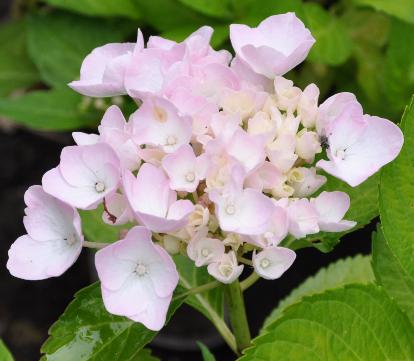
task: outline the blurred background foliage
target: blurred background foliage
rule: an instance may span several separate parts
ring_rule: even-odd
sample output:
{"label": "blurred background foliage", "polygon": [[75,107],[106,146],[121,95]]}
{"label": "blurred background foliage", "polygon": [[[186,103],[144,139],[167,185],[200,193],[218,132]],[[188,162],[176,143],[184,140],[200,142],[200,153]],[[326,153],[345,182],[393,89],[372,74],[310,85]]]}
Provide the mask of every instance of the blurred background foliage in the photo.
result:
{"label": "blurred background foliage", "polygon": [[[301,88],[314,81],[321,88],[321,101],[334,92],[345,91],[354,92],[368,113],[386,117],[396,122],[414,90],[414,0],[350,0],[328,1],[275,0],[43,0],[15,0],[10,2],[8,15],[0,24],[0,118],[9,120],[37,130],[49,130],[60,131],[82,128],[94,128],[98,123],[102,113],[112,100],[86,98],[69,89],[66,84],[79,77],[79,71],[82,60],[94,48],[109,42],[135,41],[137,27],[141,27],[146,37],[159,34],[174,40],[181,41],[200,26],[207,24],[215,28],[212,45],[217,48],[231,48],[228,36],[228,24],[233,23],[243,23],[253,26],[270,15],[292,11],[296,13],[311,31],[317,41],[306,61],[287,75]],[[115,100],[125,108],[131,105],[126,97]]]}

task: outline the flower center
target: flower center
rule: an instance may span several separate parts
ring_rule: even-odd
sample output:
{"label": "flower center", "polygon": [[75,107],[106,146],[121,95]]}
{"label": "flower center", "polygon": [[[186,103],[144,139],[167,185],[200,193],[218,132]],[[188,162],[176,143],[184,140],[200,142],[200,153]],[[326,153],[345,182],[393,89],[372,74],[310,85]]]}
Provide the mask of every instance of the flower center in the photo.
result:
{"label": "flower center", "polygon": [[236,210],[234,205],[232,204],[228,204],[225,210],[225,211],[227,215],[234,215],[234,214]]}
{"label": "flower center", "polygon": [[201,251],[201,255],[204,257],[208,257],[210,253],[210,250],[206,248],[203,248]]}
{"label": "flower center", "polygon": [[269,231],[264,234],[264,238],[268,239],[271,238],[272,238],[276,235],[272,232]]}
{"label": "flower center", "polygon": [[104,191],[105,191],[105,185],[104,183],[99,181],[100,182],[96,182],[95,184],[95,188],[96,192],[101,193]]}
{"label": "flower center", "polygon": [[194,172],[188,172],[185,176],[186,181],[189,182],[194,182],[195,178],[195,176]]}
{"label": "flower center", "polygon": [[147,266],[143,264],[142,265],[141,263],[137,265],[135,269],[135,273],[139,276],[143,276],[148,273]]}
{"label": "flower center", "polygon": [[177,140],[175,136],[171,135],[167,137],[166,141],[166,145],[172,146],[176,144],[177,142]]}
{"label": "flower center", "polygon": [[70,246],[72,246],[77,243],[77,237],[73,234],[64,239],[65,240],[67,245]]}
{"label": "flower center", "polygon": [[223,276],[228,277],[232,272],[232,266],[228,264],[224,264],[219,266],[219,271]]}
{"label": "flower center", "polygon": [[260,261],[260,266],[264,269],[268,268],[270,266],[270,262],[269,259],[265,258]]}
{"label": "flower center", "polygon": [[153,113],[155,118],[158,122],[162,123],[166,122],[168,117],[166,112],[163,108],[156,106],[154,106]]}
{"label": "flower center", "polygon": [[345,160],[346,154],[346,149],[338,149],[335,153],[336,157],[340,158],[341,160]]}

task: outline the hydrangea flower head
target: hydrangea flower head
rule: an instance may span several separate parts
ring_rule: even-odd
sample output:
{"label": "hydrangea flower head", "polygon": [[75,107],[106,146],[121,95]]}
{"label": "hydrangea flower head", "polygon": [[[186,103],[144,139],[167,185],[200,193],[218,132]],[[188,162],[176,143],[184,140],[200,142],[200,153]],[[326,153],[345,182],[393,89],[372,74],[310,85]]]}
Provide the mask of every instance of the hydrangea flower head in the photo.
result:
{"label": "hydrangea flower head", "polygon": [[124,227],[118,241],[112,244],[102,243],[95,259],[105,307],[110,312],[142,323],[151,330],[158,330],[164,325],[168,308],[179,277],[171,254],[181,253],[222,283],[233,283],[248,267],[263,279],[278,279],[293,263],[297,254],[289,248],[289,242],[322,232],[342,232],[352,229],[357,223],[346,219],[351,200],[345,192],[323,190],[327,173],[356,187],[397,156],[404,140],[398,126],[385,119],[365,114],[353,93],[339,93],[320,103],[318,86],[312,83],[302,90],[283,76],[305,59],[315,40],[303,23],[292,13],[272,16],[261,22],[256,28],[235,24],[230,26],[230,37],[235,53],[234,59],[227,50],[214,50],[209,43],[214,29],[204,26],[179,43],[156,36],[150,37],[146,46],[139,30],[137,44],[109,44],[91,51],[82,64],[80,80],[69,85],[82,94],[99,97],[127,94],[140,106],[127,118],[116,105],[108,108],[98,129],[99,134],[73,133],[76,145],[63,148],[59,165],[44,175],[42,185],[30,188],[26,194],[26,216],[24,221],[28,234],[18,239],[10,248],[8,267],[13,275],[26,279],[40,279],[60,275],[75,261],[83,245],[89,245],[83,239],[77,208],[89,211],[103,205],[102,221],[108,224]]}

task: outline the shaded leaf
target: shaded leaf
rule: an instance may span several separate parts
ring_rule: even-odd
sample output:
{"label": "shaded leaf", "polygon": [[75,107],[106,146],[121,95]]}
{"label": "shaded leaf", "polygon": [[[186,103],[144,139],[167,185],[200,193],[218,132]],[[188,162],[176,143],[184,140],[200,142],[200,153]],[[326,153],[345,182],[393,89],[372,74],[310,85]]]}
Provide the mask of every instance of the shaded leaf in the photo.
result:
{"label": "shaded leaf", "polygon": [[357,256],[339,260],[329,265],[325,268],[320,269],[315,275],[308,278],[279,303],[279,304],[266,319],[262,328],[262,332],[277,319],[281,317],[283,313],[288,307],[301,301],[303,297],[321,293],[327,290],[341,287],[348,284],[355,283],[372,283],[375,279],[371,266],[371,257],[367,256],[357,255]]}
{"label": "shaded leaf", "polygon": [[95,16],[109,16],[107,17],[121,16],[136,19],[140,17],[140,13],[137,5],[136,5],[134,0],[81,0],[83,1],[75,0],[46,0],[47,3],[56,7],[77,12],[77,13]]}
{"label": "shaded leaf", "polygon": [[178,0],[183,4],[205,15],[218,18],[225,19],[231,18],[233,14],[230,7],[230,0]]}
{"label": "shaded leaf", "polygon": [[216,359],[212,353],[210,351],[203,343],[199,342],[197,342],[198,345],[201,351],[203,359],[203,361],[216,361]]}
{"label": "shaded leaf", "polygon": [[315,3],[305,3],[303,6],[304,14],[302,19],[315,38],[316,42],[310,51],[308,59],[311,61],[331,65],[338,65],[343,63],[350,57],[352,50],[352,43],[348,33],[345,28],[339,20],[328,12],[321,6]]}
{"label": "shaded leaf", "polygon": [[69,89],[57,89],[48,91],[34,91],[12,99],[0,99],[0,115],[7,118],[29,127],[40,130],[59,130],[59,131],[76,129],[82,127],[92,127],[98,124],[101,114],[94,109],[83,107],[83,102],[85,98]]}
{"label": "shaded leaf", "polygon": [[0,361],[12,361],[14,360],[12,355],[8,349],[7,348],[3,341],[0,338]]}
{"label": "shaded leaf", "polygon": [[321,294],[305,298],[299,303],[293,305],[284,312],[283,316],[269,326],[266,332],[253,341],[253,346],[245,351],[245,355],[238,360],[243,361],[272,361],[276,360],[293,361],[364,360],[386,361],[391,360],[414,360],[414,329],[407,318],[379,287],[372,285],[348,285],[343,288],[327,291]]}
{"label": "shaded leaf", "polygon": [[100,19],[83,17],[72,14],[60,12],[52,12],[54,13],[35,14],[29,18],[28,27],[28,40],[29,52],[33,60],[39,69],[43,79],[47,84],[60,87],[65,86],[69,82],[79,78],[80,67],[84,57],[95,48],[113,42],[121,42],[131,30],[127,23],[122,23]]}
{"label": "shaded leaf", "polygon": [[[196,294],[186,298],[185,302],[206,316],[210,320],[214,317],[223,318],[224,288],[220,286],[202,293]],[[187,257],[182,255],[177,255],[173,257],[180,275],[180,283],[184,288],[189,289],[214,281],[214,279],[208,273],[206,267],[196,267],[193,261]]]}
{"label": "shaded leaf", "polygon": [[355,3],[359,5],[369,6],[393,16],[395,16],[401,19],[409,22],[414,23],[414,2],[411,0],[391,0],[393,1],[387,0],[354,0]]}
{"label": "shaded leaf", "polygon": [[382,285],[387,294],[392,298],[407,315],[414,325],[414,278],[406,273],[406,272],[390,249],[380,227],[377,231],[373,234],[372,247],[373,269],[378,282]]}
{"label": "shaded leaf", "polygon": [[411,278],[414,278],[414,264],[413,260],[414,248],[414,154],[414,97],[403,116],[401,125],[405,138],[403,147],[401,152],[397,159],[384,167],[381,172],[380,193],[380,214],[382,226],[386,240],[390,250],[395,256],[404,272]]}
{"label": "shaded leaf", "polygon": [[0,96],[4,96],[9,94],[14,90],[31,86],[40,80],[40,76],[35,66],[28,56],[26,46],[26,22],[23,20],[7,23],[0,25]]}
{"label": "shaded leaf", "polygon": [[[49,331],[50,336],[40,350],[43,354],[42,361],[50,360],[57,361],[109,361],[142,360],[155,361],[148,351],[142,351],[143,347],[153,339],[157,333],[149,330],[141,324],[119,316],[112,315],[105,310],[102,300],[100,287],[99,283],[95,283],[78,292],[65,311],[53,325]],[[173,300],[170,306],[167,319],[170,319],[183,300]],[[178,287],[176,293],[183,292]]]}

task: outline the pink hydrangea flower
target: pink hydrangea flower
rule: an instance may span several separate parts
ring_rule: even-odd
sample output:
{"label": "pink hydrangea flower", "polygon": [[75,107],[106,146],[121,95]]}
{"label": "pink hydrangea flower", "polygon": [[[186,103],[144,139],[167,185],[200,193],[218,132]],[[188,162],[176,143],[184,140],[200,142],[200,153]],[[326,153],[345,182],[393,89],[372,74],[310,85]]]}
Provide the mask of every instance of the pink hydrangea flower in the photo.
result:
{"label": "pink hydrangea flower", "polygon": [[296,257],[295,252],[287,248],[281,247],[270,247],[265,249],[258,253],[255,252],[253,255],[253,265],[255,270],[261,277],[269,280],[273,280],[281,277],[286,270],[290,268],[294,261]]}
{"label": "pink hydrangea flower", "polygon": [[207,235],[208,229],[204,228],[196,233],[196,234],[190,241],[187,247],[187,253],[190,259],[194,261],[196,266],[199,267],[215,262],[219,261],[225,252],[225,248],[224,243],[220,239],[208,237]]}
{"label": "pink hydrangea flower", "polygon": [[139,148],[133,140],[132,133],[131,124],[127,123],[119,107],[113,105],[108,108],[105,113],[98,128],[100,135],[92,134],[87,134],[79,132],[74,132],[72,135],[75,141],[79,145],[89,145],[101,142],[105,143],[111,146],[118,156],[123,167],[133,171],[139,168],[141,160],[139,156]]}
{"label": "pink hydrangea flower", "polygon": [[357,223],[353,221],[343,220],[344,217],[350,206],[350,198],[346,193],[338,191],[333,192],[322,192],[318,197],[311,199],[311,201],[319,215],[318,220],[319,229],[322,231],[331,232],[340,232],[348,230],[356,226]]}
{"label": "pink hydrangea flower", "polygon": [[227,253],[223,253],[219,259],[215,262],[209,264],[207,268],[209,274],[221,282],[227,284],[229,284],[233,282],[239,277],[243,270],[244,266],[242,265],[238,265],[236,255],[234,251],[231,251]]}
{"label": "pink hydrangea flower", "polygon": [[245,25],[237,24],[230,25],[230,37],[232,45],[237,55],[253,69],[256,73],[261,74],[269,78],[273,78],[277,75],[282,75],[286,73],[304,60],[315,41],[310,32],[298,18],[292,13],[286,13],[272,16],[262,21],[257,28],[251,28]]}
{"label": "pink hydrangea flower", "polygon": [[26,192],[24,197],[26,205],[24,223],[27,234],[20,237],[10,246],[7,268],[12,275],[19,278],[30,280],[39,280],[59,276],[67,270],[77,259],[82,249],[83,237],[81,230],[81,221],[78,212],[70,206],[44,192],[41,186],[32,186]]}
{"label": "pink hydrangea flower", "polygon": [[45,191],[64,202],[80,209],[94,209],[107,196],[115,192],[118,186],[120,179],[120,162],[118,157],[109,145],[102,143],[91,145],[65,147],[61,152],[61,161],[59,166],[49,171],[43,176],[42,183]]}
{"label": "pink hydrangea flower", "polygon": [[128,171],[123,174],[123,187],[130,206],[138,221],[149,229],[155,232],[172,232],[184,227],[187,223],[189,216],[194,209],[193,203],[188,200],[177,200],[177,196],[176,192],[172,191],[169,186],[169,180],[162,169],[148,163],[146,163],[141,166],[136,179],[132,173]]}
{"label": "pink hydrangea flower", "polygon": [[178,283],[179,277],[174,262],[165,250],[158,245],[153,244],[150,231],[143,227],[134,227],[128,233],[125,238],[98,251],[95,257],[95,264],[101,284],[103,301],[107,310],[114,314],[124,316],[141,323],[151,330],[158,331],[165,325],[166,316],[173,292]]}
{"label": "pink hydrangea flower", "polygon": [[396,158],[402,148],[403,142],[403,135],[398,126],[388,120],[381,118],[362,114],[360,107],[356,106],[350,106],[343,111],[340,115],[332,120],[325,129],[325,134],[329,148],[327,149],[328,161],[324,160],[320,160],[316,165],[334,176],[343,180],[354,187],[360,184],[376,172],[383,166]]}
{"label": "pink hydrangea flower", "polygon": [[85,59],[82,64],[80,72],[80,80],[69,83],[69,86],[76,91],[84,95],[94,97],[102,97],[126,94],[124,83],[125,73],[132,60],[132,52],[138,53],[143,49],[144,45],[142,33],[138,29],[138,34],[137,43],[117,43],[104,45],[93,50]]}
{"label": "pink hydrangea flower", "polygon": [[191,119],[186,116],[180,116],[175,106],[165,99],[156,97],[145,99],[141,106],[132,116],[133,132],[136,143],[139,144],[151,145],[159,147],[166,153],[172,153],[181,146],[189,143],[192,134],[191,127]]}

